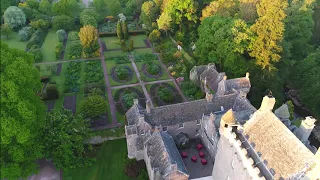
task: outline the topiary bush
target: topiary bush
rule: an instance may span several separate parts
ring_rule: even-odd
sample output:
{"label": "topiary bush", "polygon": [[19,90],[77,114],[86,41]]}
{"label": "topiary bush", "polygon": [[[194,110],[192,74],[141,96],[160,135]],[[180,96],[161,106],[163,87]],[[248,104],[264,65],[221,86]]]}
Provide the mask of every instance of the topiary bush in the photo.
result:
{"label": "topiary bush", "polygon": [[160,68],[158,65],[152,62],[148,62],[147,64],[146,62],[146,69],[149,74],[153,75],[157,75],[159,74],[161,69]]}
{"label": "topiary bush", "polygon": [[107,105],[106,101],[102,96],[94,94],[95,95],[90,95],[83,100],[80,105],[80,111],[85,117],[90,118],[94,118],[98,117],[107,111]]}
{"label": "topiary bush", "polygon": [[127,68],[124,67],[126,66],[122,66],[120,65],[116,67],[115,70],[116,75],[118,79],[123,80],[127,79],[129,75],[129,72]]}
{"label": "topiary bush", "polygon": [[49,84],[48,86],[47,84],[46,91],[46,96],[48,100],[52,100],[60,98],[59,97],[59,92],[56,84]]}
{"label": "topiary bush", "polygon": [[29,49],[34,45],[38,45],[36,46],[41,47],[45,38],[47,34],[47,30],[39,29],[32,35],[32,36],[30,40],[28,42],[26,46],[27,49]]}
{"label": "topiary bush", "polygon": [[63,42],[64,41],[66,37],[66,33],[65,30],[61,29],[57,31],[56,30],[56,34],[59,42]]}
{"label": "topiary bush", "polygon": [[128,108],[132,107],[134,102],[134,99],[138,99],[138,95],[136,93],[129,91],[125,91],[123,95],[122,96],[122,102],[123,102],[125,107]]}
{"label": "topiary bush", "polygon": [[172,92],[166,87],[159,87],[158,90],[158,97],[163,101],[167,103],[172,103],[174,101],[174,97]]}

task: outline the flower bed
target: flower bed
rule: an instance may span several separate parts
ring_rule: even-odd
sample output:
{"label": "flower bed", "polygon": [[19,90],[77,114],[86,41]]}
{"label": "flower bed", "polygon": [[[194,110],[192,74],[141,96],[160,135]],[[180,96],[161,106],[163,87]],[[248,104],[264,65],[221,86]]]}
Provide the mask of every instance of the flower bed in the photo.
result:
{"label": "flower bed", "polygon": [[87,61],[86,63],[84,75],[85,79],[85,83],[103,83],[104,78],[102,70],[101,61],[99,60],[90,60],[92,61]]}
{"label": "flower bed", "polygon": [[135,54],[134,57],[135,62],[143,62],[147,61],[158,60],[158,59],[157,55],[149,53],[145,54]]}
{"label": "flower bed", "polygon": [[108,23],[109,22],[105,23],[99,26],[99,32],[116,32],[116,30],[117,22],[110,22]]}
{"label": "flower bed", "polygon": [[120,65],[113,67],[111,70],[111,76],[114,81],[121,83],[125,83],[131,81],[133,77],[133,72],[130,67],[129,67],[125,65]]}
{"label": "flower bed", "polygon": [[117,90],[114,95],[114,99],[116,103],[116,106],[117,110],[120,114],[124,114],[132,107],[134,98],[139,100],[139,104],[144,107],[145,106],[145,102],[146,100],[142,91],[135,88],[129,87],[127,88],[125,88]]}
{"label": "flower bed", "polygon": [[182,102],[182,98],[176,89],[171,85],[167,83],[160,83],[158,84],[153,84],[150,89],[150,93],[152,98],[152,100],[157,106],[161,106],[170,104],[174,104]]}
{"label": "flower bed", "polygon": [[144,75],[150,78],[160,78],[162,76],[163,72],[162,68],[158,64],[151,62],[147,62],[142,65],[142,71]]}
{"label": "flower bed", "polygon": [[78,92],[80,87],[80,82],[79,82],[81,70],[81,62],[72,61],[74,62],[70,62],[67,68],[67,70],[65,76],[65,89],[64,91],[65,93]]}

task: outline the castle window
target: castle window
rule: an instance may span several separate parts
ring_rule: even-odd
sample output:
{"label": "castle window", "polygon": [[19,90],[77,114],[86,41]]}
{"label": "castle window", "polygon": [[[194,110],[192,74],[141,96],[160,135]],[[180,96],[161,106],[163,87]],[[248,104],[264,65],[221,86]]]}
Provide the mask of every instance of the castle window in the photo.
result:
{"label": "castle window", "polygon": [[179,128],[183,128],[184,126],[184,124],[182,122],[180,125],[179,123]]}
{"label": "castle window", "polygon": [[224,111],[224,107],[222,105],[221,107],[221,111]]}
{"label": "castle window", "polygon": [[145,134],[145,131],[144,130],[140,130],[140,134],[143,135]]}
{"label": "castle window", "polygon": [[200,123],[200,120],[199,119],[196,121],[197,125],[201,124]]}
{"label": "castle window", "polygon": [[164,131],[167,131],[167,126],[165,126],[161,129]]}

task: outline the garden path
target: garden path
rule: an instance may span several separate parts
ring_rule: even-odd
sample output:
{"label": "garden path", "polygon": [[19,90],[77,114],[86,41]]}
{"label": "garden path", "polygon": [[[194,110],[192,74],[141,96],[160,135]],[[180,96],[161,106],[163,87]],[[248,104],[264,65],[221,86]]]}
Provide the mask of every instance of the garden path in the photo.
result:
{"label": "garden path", "polygon": [[146,98],[150,103],[152,108],[154,108],[154,106],[151,98],[145,86],[145,84],[140,78],[140,76],[141,78],[140,73],[132,57],[132,55],[129,55],[129,58],[131,62],[136,74],[141,86]]}
{"label": "garden path", "polygon": [[81,61],[96,60],[100,58],[98,57],[94,57],[96,58],[85,58],[81,59],[67,60],[62,60],[47,62],[42,62],[34,63],[34,65],[49,64],[54,64],[68,62],[77,61]]}
{"label": "garden path", "polygon": [[153,54],[157,55],[159,61],[162,66],[163,68],[164,66],[164,68],[169,75],[170,79],[172,79],[173,82],[177,90],[181,96],[184,102],[187,102],[188,100],[185,96],[181,90],[179,85],[177,83],[174,77],[172,77],[170,72],[169,71],[167,67],[162,61],[159,55],[159,53],[156,53],[154,50],[154,48],[152,44],[149,40],[147,40],[148,42],[151,46],[153,53]]}
{"label": "garden path", "polygon": [[109,78],[105,61],[104,54],[100,38],[99,40],[100,50],[100,56],[103,69],[104,73],[104,77],[106,86],[106,88],[108,95],[108,99],[111,113],[112,121],[112,125],[110,125],[110,128],[119,126],[120,122],[119,124],[116,117],[116,108],[114,100],[112,94]]}

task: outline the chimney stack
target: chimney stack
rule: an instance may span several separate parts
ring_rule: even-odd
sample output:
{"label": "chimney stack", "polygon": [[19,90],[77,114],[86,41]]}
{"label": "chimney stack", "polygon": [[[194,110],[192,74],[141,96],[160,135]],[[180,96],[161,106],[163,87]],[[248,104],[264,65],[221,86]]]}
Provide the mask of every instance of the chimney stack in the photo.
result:
{"label": "chimney stack", "polygon": [[303,120],[300,126],[297,131],[296,135],[298,139],[300,139],[301,142],[304,143],[307,141],[315,125],[316,119],[313,118],[313,117],[308,116],[305,120]]}
{"label": "chimney stack", "polygon": [[206,95],[206,97],[205,97],[207,101],[208,102],[212,102],[213,96],[213,95],[207,92]]}
{"label": "chimney stack", "polygon": [[263,99],[259,110],[268,110],[272,111],[272,110],[274,107],[276,101],[274,97],[270,95],[267,95],[266,97],[265,95]]}
{"label": "chimney stack", "polygon": [[250,76],[249,72],[246,72],[246,76],[245,76],[248,80],[249,78],[249,74]]}
{"label": "chimney stack", "polygon": [[227,80],[227,76],[225,75],[224,74],[223,80],[226,81]]}
{"label": "chimney stack", "polygon": [[151,112],[151,105],[149,101],[147,99],[146,104],[146,110],[149,115]]}

